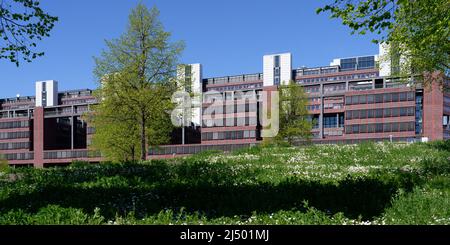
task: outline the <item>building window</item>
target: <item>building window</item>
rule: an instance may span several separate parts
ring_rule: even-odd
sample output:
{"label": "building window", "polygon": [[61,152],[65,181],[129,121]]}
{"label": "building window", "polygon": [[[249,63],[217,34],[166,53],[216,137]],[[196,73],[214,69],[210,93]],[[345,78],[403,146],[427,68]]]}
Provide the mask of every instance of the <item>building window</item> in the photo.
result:
{"label": "building window", "polygon": [[365,104],[366,102],[366,96],[364,95],[360,95],[359,98],[359,103],[361,104]]}
{"label": "building window", "polygon": [[357,62],[356,58],[350,58],[348,59],[341,59],[341,70],[356,70],[357,66]]}
{"label": "building window", "polygon": [[280,67],[280,57],[281,56],[278,55],[274,56],[274,67]]}
{"label": "building window", "polygon": [[407,93],[400,93],[399,96],[399,100],[402,101],[406,101],[407,99]]}
{"label": "building window", "polygon": [[391,132],[391,124],[389,123],[387,123],[383,125],[383,131],[386,132]]}
{"label": "building window", "polygon": [[381,124],[376,124],[376,130],[375,128],[376,131],[374,132],[380,133],[378,132],[383,132],[383,124],[379,123]]}
{"label": "building window", "polygon": [[398,102],[399,100],[399,93],[392,93],[392,102]]}
{"label": "building window", "polygon": [[366,119],[367,117],[367,110],[361,110],[360,113],[360,119]]}
{"label": "building window", "polygon": [[391,94],[385,94],[383,95],[384,99],[385,104],[387,102],[391,102],[392,100]]}
{"label": "building window", "polygon": [[398,117],[399,115],[399,108],[392,108],[392,115],[391,113],[392,117]]}
{"label": "building window", "polygon": [[383,94],[376,94],[375,97],[375,103],[382,103],[383,101]]}

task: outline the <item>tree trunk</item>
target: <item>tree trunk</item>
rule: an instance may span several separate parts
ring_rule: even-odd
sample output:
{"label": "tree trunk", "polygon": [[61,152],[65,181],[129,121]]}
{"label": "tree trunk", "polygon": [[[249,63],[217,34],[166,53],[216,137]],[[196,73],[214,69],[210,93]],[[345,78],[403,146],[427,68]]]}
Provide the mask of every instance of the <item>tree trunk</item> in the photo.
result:
{"label": "tree trunk", "polygon": [[146,160],[146,152],[147,154],[146,147],[146,136],[145,121],[145,117],[144,112],[141,116],[141,150],[141,160]]}

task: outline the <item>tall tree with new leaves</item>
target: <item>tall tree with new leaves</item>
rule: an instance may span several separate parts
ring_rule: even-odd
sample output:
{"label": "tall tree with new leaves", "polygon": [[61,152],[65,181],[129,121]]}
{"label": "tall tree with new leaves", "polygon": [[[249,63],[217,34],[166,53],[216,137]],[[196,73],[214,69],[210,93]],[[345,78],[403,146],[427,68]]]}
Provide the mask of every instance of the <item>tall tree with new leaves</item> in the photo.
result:
{"label": "tall tree with new leaves", "polygon": [[295,81],[291,81],[286,85],[281,85],[279,88],[279,132],[275,140],[286,140],[289,144],[293,144],[295,140],[310,140],[311,134],[312,124],[306,107],[308,102],[307,95],[304,90],[303,87],[295,83]]}
{"label": "tall tree with new leaves", "polygon": [[37,42],[48,36],[58,18],[47,13],[40,7],[40,2],[36,0],[2,0],[0,3],[0,59],[7,59],[19,66],[20,61],[23,60],[29,62],[38,57],[44,55],[44,52],[36,51]]}
{"label": "tall tree with new leaves", "polygon": [[372,40],[377,43],[382,42],[390,43],[395,45],[395,54],[388,54],[399,56],[404,58],[403,66],[399,70],[411,72],[411,67],[413,75],[439,71],[449,75],[450,71],[450,0],[334,0],[333,2],[317,10],[318,13],[325,11],[330,12],[332,18],[338,18],[342,19],[343,23],[352,29],[352,33],[364,34],[368,32],[372,32],[378,34],[379,38]]}
{"label": "tall tree with new leaves", "polygon": [[[107,138],[111,141],[116,137],[125,137],[122,142],[128,142],[128,148],[132,150],[137,141],[139,146],[134,148],[134,152],[139,152],[139,159],[146,160],[148,146],[160,144],[168,140],[168,135],[171,130],[170,116],[169,112],[174,106],[171,100],[172,93],[176,88],[176,63],[184,47],[182,42],[170,42],[170,33],[165,31],[159,19],[159,12],[155,6],[149,10],[144,4],[138,4],[131,12],[127,30],[120,38],[106,41],[107,50],[102,52],[101,57],[95,59],[96,66],[94,72],[100,84],[98,93],[99,105],[94,108],[94,126],[99,134],[95,134],[93,139],[94,147],[96,142],[107,142],[103,137]],[[111,123],[117,123],[116,127],[99,122],[100,118],[109,118]],[[104,149],[107,145],[98,144],[97,148]]]}

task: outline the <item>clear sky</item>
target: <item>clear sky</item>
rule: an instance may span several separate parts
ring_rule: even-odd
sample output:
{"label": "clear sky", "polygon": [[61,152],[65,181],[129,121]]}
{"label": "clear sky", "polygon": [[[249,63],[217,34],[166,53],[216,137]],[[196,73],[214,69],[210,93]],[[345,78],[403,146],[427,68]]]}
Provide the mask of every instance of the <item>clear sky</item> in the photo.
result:
{"label": "clear sky", "polygon": [[[373,36],[350,35],[350,29],[342,25],[340,20],[330,19],[327,14],[316,15],[315,9],[331,0],[198,0],[142,0],[148,7],[157,6],[161,13],[160,18],[166,30],[172,32],[172,40],[184,40],[186,45],[181,61],[182,63],[202,63],[204,77],[210,77],[262,72],[262,55],[272,53],[291,52],[293,57],[293,67],[307,66],[311,67],[327,65],[335,58],[378,53],[378,46],[370,42]],[[23,63],[18,67],[6,60],[0,60],[0,98],[22,95],[34,95],[34,82],[41,80],[59,80],[59,90],[86,88],[96,88],[96,83],[92,72],[94,67],[93,57],[98,56],[105,47],[104,40],[118,37],[125,31],[129,12],[140,0],[41,0],[42,7],[51,14],[59,17],[59,21],[51,32],[51,36],[43,40],[38,46],[40,50],[45,51],[45,56],[37,59],[30,63]]]}

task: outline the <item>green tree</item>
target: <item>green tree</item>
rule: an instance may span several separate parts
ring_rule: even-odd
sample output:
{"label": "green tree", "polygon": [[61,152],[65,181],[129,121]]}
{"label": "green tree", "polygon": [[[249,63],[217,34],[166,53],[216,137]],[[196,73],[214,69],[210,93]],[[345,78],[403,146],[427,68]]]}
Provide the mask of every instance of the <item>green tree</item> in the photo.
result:
{"label": "green tree", "polygon": [[312,123],[309,117],[307,107],[308,100],[307,99],[307,95],[302,87],[291,80],[287,85],[281,85],[279,88],[279,132],[275,139],[275,140],[280,141],[286,140],[291,145],[298,139],[309,140],[311,136]]}
{"label": "green tree", "polygon": [[0,156],[0,172],[6,172],[9,168],[8,161],[5,159],[4,158],[1,154]]}
{"label": "green tree", "polygon": [[[353,33],[364,34],[368,32],[378,34],[379,38],[373,40],[375,43],[384,42],[395,45],[395,55],[403,57],[406,62],[401,63],[400,71],[407,71],[407,73],[422,74],[425,72],[430,72],[441,71],[448,75],[450,68],[449,56],[450,54],[450,44],[449,40],[450,34],[450,0],[358,0],[354,1],[342,0],[334,0],[334,2],[316,10],[318,14],[323,11],[331,12],[331,18],[342,18],[343,24],[351,28]],[[402,75],[412,75],[410,74],[399,74]]]}
{"label": "green tree", "polygon": [[[138,152],[141,160],[146,160],[147,146],[160,144],[167,141],[171,126],[169,112],[175,107],[171,101],[171,95],[176,89],[176,63],[185,45],[181,42],[169,43],[170,33],[165,31],[159,19],[159,12],[154,6],[150,11],[144,4],[139,4],[131,11],[127,30],[120,38],[105,42],[109,50],[103,51],[100,58],[95,58],[96,66],[94,72],[100,84],[98,93],[99,105],[94,108],[94,116],[99,119],[93,119],[95,130],[101,134],[95,134],[93,141],[95,147],[96,142],[117,142],[114,147],[125,146],[130,151]],[[100,118],[109,118],[118,125],[113,126],[100,122]],[[109,145],[98,143],[97,147],[104,152]],[[110,138],[126,136],[121,139],[112,139]],[[138,140],[139,147],[135,147]]]}
{"label": "green tree", "polygon": [[122,95],[115,95],[116,91],[120,91],[121,83],[121,79],[125,79],[117,74],[114,76],[108,76],[101,88],[95,91],[95,96],[99,99],[100,103],[92,107],[92,112],[85,116],[91,126],[95,128],[95,133],[92,140],[91,148],[94,150],[100,150],[103,156],[110,160],[119,161],[136,161],[140,155],[139,129],[134,117],[130,112],[129,108],[123,106],[121,99]]}
{"label": "green tree", "polygon": [[37,42],[48,36],[58,18],[50,15],[40,8],[40,2],[36,0],[3,0],[0,4],[0,59],[7,59],[19,66],[20,57],[21,55],[23,60],[29,62],[38,57],[44,55],[44,52],[40,52],[33,49],[37,46]]}

